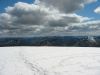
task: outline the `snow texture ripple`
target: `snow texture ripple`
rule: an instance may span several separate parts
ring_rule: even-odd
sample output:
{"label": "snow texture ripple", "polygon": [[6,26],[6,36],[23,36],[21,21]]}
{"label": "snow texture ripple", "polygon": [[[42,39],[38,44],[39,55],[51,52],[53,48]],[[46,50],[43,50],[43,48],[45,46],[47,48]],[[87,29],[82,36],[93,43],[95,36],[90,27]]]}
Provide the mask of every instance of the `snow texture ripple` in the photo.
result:
{"label": "snow texture ripple", "polygon": [[0,48],[0,75],[100,75],[100,49],[98,48],[85,48],[63,47],[31,47],[6,47],[4,48]]}

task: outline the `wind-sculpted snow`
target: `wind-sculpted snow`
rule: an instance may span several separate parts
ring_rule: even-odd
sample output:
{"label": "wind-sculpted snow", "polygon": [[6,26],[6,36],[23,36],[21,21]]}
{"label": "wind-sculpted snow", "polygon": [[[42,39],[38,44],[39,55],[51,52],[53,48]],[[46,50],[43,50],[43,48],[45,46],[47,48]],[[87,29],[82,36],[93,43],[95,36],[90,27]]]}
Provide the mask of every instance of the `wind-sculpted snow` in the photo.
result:
{"label": "wind-sculpted snow", "polygon": [[0,48],[0,75],[100,75],[100,49],[98,48],[69,48],[65,47],[61,48],[61,47],[56,48],[50,47],[8,47],[10,48],[6,47],[8,48]]}

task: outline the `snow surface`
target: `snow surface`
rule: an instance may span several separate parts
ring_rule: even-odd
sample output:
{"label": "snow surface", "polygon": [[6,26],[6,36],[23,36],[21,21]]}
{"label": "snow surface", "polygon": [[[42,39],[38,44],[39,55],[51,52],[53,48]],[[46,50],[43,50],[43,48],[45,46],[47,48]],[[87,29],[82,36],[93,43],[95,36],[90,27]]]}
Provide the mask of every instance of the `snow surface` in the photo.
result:
{"label": "snow surface", "polygon": [[0,75],[100,75],[100,49],[98,48],[82,48],[66,47],[7,47],[3,48],[0,48]]}

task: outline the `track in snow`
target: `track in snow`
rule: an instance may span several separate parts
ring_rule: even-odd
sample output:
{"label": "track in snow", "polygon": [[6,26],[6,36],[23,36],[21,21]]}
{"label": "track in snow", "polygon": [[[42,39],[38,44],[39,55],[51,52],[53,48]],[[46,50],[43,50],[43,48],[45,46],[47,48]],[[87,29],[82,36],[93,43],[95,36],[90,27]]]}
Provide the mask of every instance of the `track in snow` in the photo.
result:
{"label": "track in snow", "polygon": [[9,47],[5,48],[0,48],[0,75],[100,75],[100,49],[98,48],[74,48],[61,47],[63,48],[57,47],[59,48],[55,47],[56,48],[52,47]]}

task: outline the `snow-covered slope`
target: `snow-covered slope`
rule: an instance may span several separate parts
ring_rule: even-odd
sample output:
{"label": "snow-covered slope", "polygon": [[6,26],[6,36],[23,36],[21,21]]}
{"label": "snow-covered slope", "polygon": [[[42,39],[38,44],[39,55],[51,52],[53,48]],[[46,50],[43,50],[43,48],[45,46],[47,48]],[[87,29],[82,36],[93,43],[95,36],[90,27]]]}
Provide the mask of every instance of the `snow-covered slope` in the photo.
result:
{"label": "snow-covered slope", "polygon": [[53,48],[55,47],[7,47],[3,48],[0,48],[0,75],[100,75],[100,49],[98,48],[78,48],[62,47],[62,48],[60,47],[56,48],[58,47]]}

